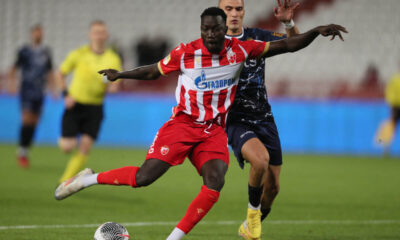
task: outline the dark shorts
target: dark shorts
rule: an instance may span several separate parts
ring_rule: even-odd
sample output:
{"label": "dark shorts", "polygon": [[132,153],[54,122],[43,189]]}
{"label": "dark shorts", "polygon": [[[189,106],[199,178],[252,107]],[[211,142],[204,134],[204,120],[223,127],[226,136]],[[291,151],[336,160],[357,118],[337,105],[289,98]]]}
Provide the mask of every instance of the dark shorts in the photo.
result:
{"label": "dark shorts", "polygon": [[241,168],[243,168],[245,160],[241,153],[242,146],[251,138],[258,138],[264,145],[268,151],[270,156],[270,160],[269,164],[274,165],[282,165],[282,152],[281,147],[280,140],[275,122],[272,120],[268,121],[265,121],[259,124],[231,123],[227,124],[226,130],[228,137],[228,141],[233,150],[237,160]]}
{"label": "dark shorts", "polygon": [[43,104],[43,98],[28,98],[21,94],[20,97],[20,104],[22,111],[27,111],[38,114],[41,113],[42,108]]}
{"label": "dark shorts", "polygon": [[103,105],[89,105],[76,103],[72,109],[65,110],[63,115],[62,122],[62,137],[75,137],[79,134],[86,134],[90,136],[96,141],[103,117]]}
{"label": "dark shorts", "polygon": [[395,122],[398,122],[400,119],[400,107],[392,107],[391,112],[392,110],[392,117]]}

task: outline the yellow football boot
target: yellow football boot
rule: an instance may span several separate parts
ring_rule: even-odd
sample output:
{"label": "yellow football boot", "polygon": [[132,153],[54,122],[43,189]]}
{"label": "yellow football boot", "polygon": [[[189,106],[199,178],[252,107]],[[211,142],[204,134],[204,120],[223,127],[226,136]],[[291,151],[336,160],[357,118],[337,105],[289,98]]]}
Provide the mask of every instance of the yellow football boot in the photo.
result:
{"label": "yellow football boot", "polygon": [[249,240],[249,238],[247,234],[246,228],[247,226],[246,227],[246,222],[245,222],[241,224],[238,231],[238,235],[244,239]]}
{"label": "yellow football boot", "polygon": [[247,213],[246,225],[247,225],[245,229],[247,233],[248,237],[248,239],[260,239],[261,235],[261,216],[262,214],[260,210],[254,210],[250,208],[248,208]]}

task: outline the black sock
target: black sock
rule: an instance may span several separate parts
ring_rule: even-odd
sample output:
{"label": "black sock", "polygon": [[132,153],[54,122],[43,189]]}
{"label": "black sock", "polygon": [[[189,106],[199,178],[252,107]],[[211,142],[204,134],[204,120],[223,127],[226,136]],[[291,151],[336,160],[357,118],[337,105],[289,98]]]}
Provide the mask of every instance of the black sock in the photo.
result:
{"label": "black sock", "polygon": [[35,127],[30,125],[23,125],[21,128],[20,132],[19,145],[22,147],[28,147],[31,145],[35,129]]}
{"label": "black sock", "polygon": [[261,209],[262,214],[261,218],[261,222],[262,221],[267,217],[271,210],[271,208],[266,208],[268,209]]}
{"label": "black sock", "polygon": [[253,187],[249,185],[248,186],[249,203],[254,207],[256,207],[260,205],[262,192],[263,192],[263,186],[257,187]]}

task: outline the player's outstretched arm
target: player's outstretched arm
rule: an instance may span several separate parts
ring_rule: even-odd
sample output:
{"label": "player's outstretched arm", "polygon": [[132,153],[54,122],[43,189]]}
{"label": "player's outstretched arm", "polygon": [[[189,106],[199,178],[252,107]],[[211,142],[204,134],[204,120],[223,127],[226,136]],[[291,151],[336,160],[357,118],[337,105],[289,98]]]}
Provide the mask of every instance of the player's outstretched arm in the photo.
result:
{"label": "player's outstretched arm", "polygon": [[117,70],[113,69],[105,69],[98,72],[98,73],[104,75],[102,76],[106,76],[109,81],[116,81],[116,80],[121,78],[126,79],[149,80],[154,80],[161,76],[161,74],[158,68],[157,64],[150,64],[152,65],[141,66],[129,71],[125,71],[119,72]]}
{"label": "player's outstretched arm", "polygon": [[331,39],[332,41],[337,35],[344,42],[341,32],[348,33],[348,31],[342,26],[334,24],[331,24],[326,26],[320,26],[310,30],[308,32],[301,34],[285,39],[277,41],[271,42],[269,48],[264,57],[271,57],[276,55],[285,53],[290,52],[294,52],[306,47],[316,38],[320,35],[325,36],[332,36]]}

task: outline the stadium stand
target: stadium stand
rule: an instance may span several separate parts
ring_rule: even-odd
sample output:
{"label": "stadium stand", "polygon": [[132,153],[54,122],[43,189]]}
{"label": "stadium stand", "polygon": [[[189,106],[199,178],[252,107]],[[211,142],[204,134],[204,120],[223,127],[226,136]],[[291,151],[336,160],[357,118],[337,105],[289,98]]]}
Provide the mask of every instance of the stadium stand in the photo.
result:
{"label": "stadium stand", "polygon": [[[204,8],[216,5],[218,0],[204,0],[200,1],[188,0],[161,1],[155,0],[140,1],[122,0],[118,1],[96,0],[88,0],[84,1],[74,0],[65,1],[61,0],[3,0],[0,10],[0,30],[2,34],[0,46],[5,51],[1,51],[0,67],[1,71],[9,66],[13,58],[17,46],[22,44],[31,25],[38,22],[42,23],[46,31],[45,41],[53,46],[56,63],[60,63],[68,51],[79,45],[87,42],[85,38],[89,23],[95,19],[104,19],[110,27],[112,39],[117,39],[123,48],[127,48],[144,36],[156,37],[161,35],[168,37],[173,45],[192,40],[198,37],[199,21],[199,16]],[[265,9],[271,9],[273,3],[261,0],[253,0],[247,6],[248,11],[256,14],[247,16],[247,24],[254,22],[256,17],[265,12]]]}
{"label": "stadium stand", "polygon": [[[329,96],[333,89],[342,84],[352,83],[347,88],[353,88],[360,83],[368,67],[372,63],[376,65],[382,80],[386,81],[399,67],[400,52],[397,44],[400,40],[400,4],[398,0],[377,1],[373,0],[303,0],[295,22],[302,32],[319,24],[336,23],[346,26],[349,31],[344,44],[339,41],[329,42],[324,39],[318,39],[313,45],[299,53],[283,55],[268,60],[267,72],[270,95],[281,95],[323,97]],[[14,60],[16,49],[26,40],[29,27],[35,23],[41,22],[45,29],[45,42],[53,47],[55,64],[58,65],[68,52],[78,45],[86,43],[85,35],[90,22],[95,19],[102,19],[107,22],[111,31],[112,41],[117,42],[126,59],[125,66],[129,68],[138,64],[131,49],[143,37],[155,38],[162,36],[168,39],[170,48],[182,42],[186,42],[198,37],[199,15],[204,8],[218,4],[216,0],[181,0],[165,1],[153,0],[141,1],[121,0],[117,1],[97,0],[67,0],[3,0],[0,10],[0,49],[0,73],[4,73]],[[265,20],[273,18],[272,11],[276,1],[250,0],[246,2],[246,26],[252,26]],[[162,91],[172,91],[173,87],[166,86],[157,88]],[[285,31],[278,23],[278,31]],[[136,89],[127,85],[127,89]],[[158,89],[150,86],[149,90]]]}
{"label": "stadium stand", "polygon": [[[346,82],[350,83],[349,89],[356,89],[360,85],[369,65],[375,64],[380,74],[380,81],[385,82],[399,68],[400,54],[398,42],[400,41],[400,14],[400,2],[396,0],[379,1],[369,0],[337,0],[331,3],[327,2],[320,3],[313,11],[302,14],[297,18],[296,23],[302,32],[318,24],[336,23],[345,26],[351,32],[345,36],[345,42],[335,41],[330,43],[323,39],[318,39],[308,48],[298,53],[282,55],[268,60],[268,78],[272,94],[278,89],[282,79],[298,83],[289,84],[288,95],[307,96],[327,96],[334,87]],[[279,24],[279,31],[284,31]]]}

